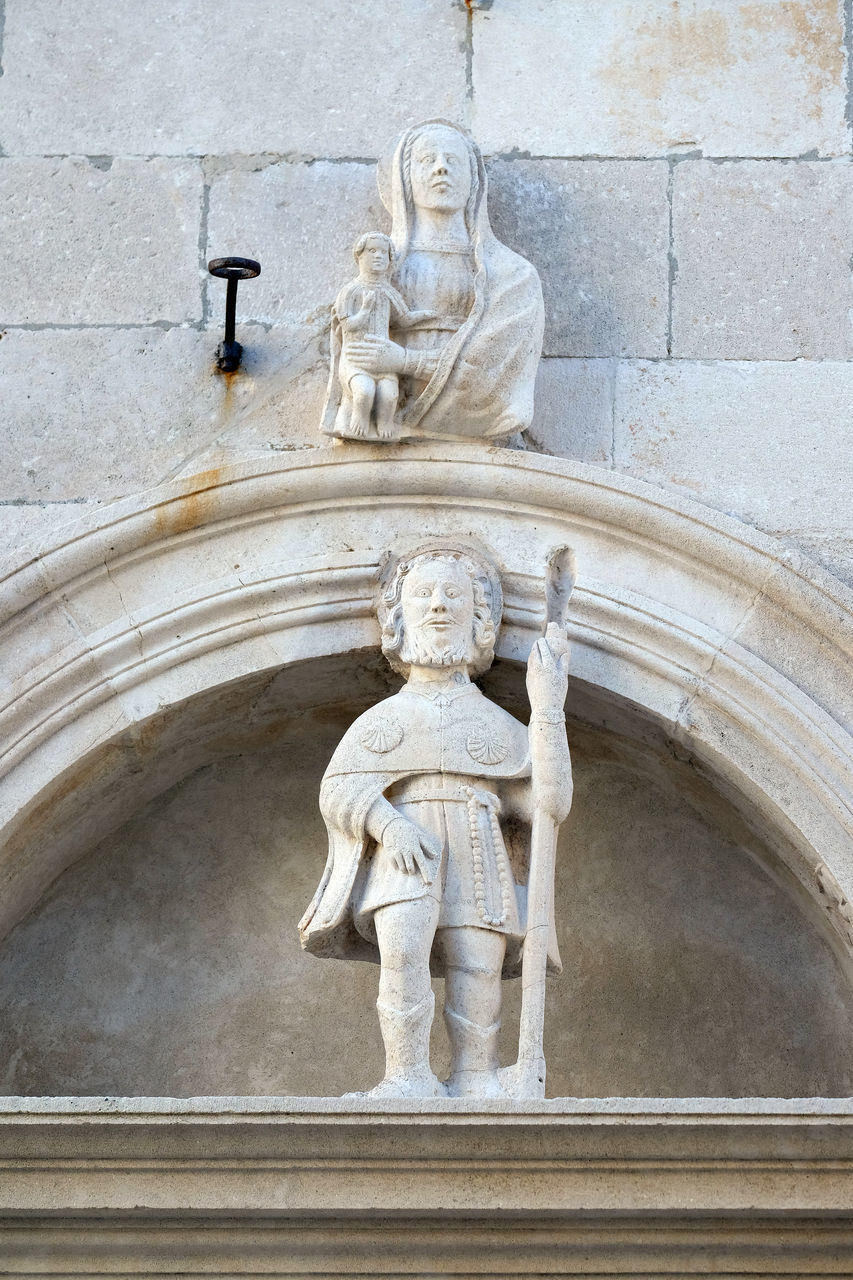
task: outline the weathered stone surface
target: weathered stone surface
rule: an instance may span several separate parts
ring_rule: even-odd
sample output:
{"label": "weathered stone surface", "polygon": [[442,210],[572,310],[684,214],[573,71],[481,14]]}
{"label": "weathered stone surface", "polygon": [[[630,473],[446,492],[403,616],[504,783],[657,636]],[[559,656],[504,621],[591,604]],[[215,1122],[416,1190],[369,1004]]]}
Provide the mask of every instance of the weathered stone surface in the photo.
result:
{"label": "weathered stone surface", "polygon": [[[236,254],[256,258],[263,268],[260,277],[239,287],[237,315],[267,324],[313,321],[327,326],[329,309],[343,281],[353,274],[352,245],[363,231],[388,228],[388,217],[379,198],[374,164],[289,163],[283,161],[252,170],[236,168],[211,179],[207,248],[207,258]],[[209,312],[224,311],[225,284],[211,278],[208,288]]]}
{"label": "weathered stone surface", "polygon": [[848,164],[748,162],[721,164],[689,160],[675,167],[673,194],[673,245],[678,267],[673,290],[673,355],[714,359],[826,357],[843,358],[853,353],[850,266],[853,249],[853,168]]}
{"label": "weathered stone surface", "polygon": [[615,418],[615,464],[618,469],[692,497],[776,533],[817,532],[834,536],[849,536],[853,527],[853,455],[850,448],[850,405],[853,400],[853,362],[757,363],[625,362],[617,375]]}
{"label": "weathered stone surface", "polygon": [[141,490],[189,466],[194,471],[233,460],[235,447],[230,438],[240,439],[244,453],[317,443],[316,423],[325,383],[325,365],[310,330],[243,328],[240,334],[246,352],[240,373],[229,378],[216,372],[214,355],[220,332],[189,329],[114,329],[26,332],[9,330],[0,342],[0,398],[6,409],[0,432],[4,461],[0,498],[47,501],[87,498],[107,500]]}
{"label": "weathered stone surface", "polygon": [[588,360],[548,358],[541,362],[537,380],[534,421],[526,434],[530,444],[541,451],[599,465],[609,465],[612,459],[613,401],[617,361],[601,359]]}
{"label": "weathered stone surface", "polygon": [[[256,1274],[353,1277],[388,1275],[523,1277],[565,1275],[707,1277],[709,1257],[720,1276],[836,1276],[849,1272],[853,1246],[849,1209],[851,1103],[849,1098],[562,1098],[528,1103],[453,1099],[384,1103],[347,1098],[229,1096],[212,1097],[13,1097],[0,1100],[0,1191],[5,1209],[1,1240],[8,1274],[25,1275],[43,1259],[54,1275],[80,1275],[94,1257],[101,1276],[171,1275],[236,1277]],[[228,1210],[211,1214],[211,1202]]]}
{"label": "weathered stone surface", "polygon": [[222,11],[203,0],[183,0],[161,11],[97,0],[82,9],[42,0],[7,0],[0,142],[7,152],[45,152],[175,154],[294,152],[332,156],[376,154],[378,123],[384,138],[425,115],[461,116],[465,102],[464,9],[441,0],[371,0],[350,7],[333,0],[291,5],[271,0],[244,0],[235,30],[223,24]]}
{"label": "weathered stone surface", "polygon": [[846,538],[829,536],[821,534],[797,531],[784,537],[785,541],[800,548],[846,584],[853,586],[853,528],[851,528],[851,536]]}
{"label": "weathered stone surface", "polygon": [[721,4],[706,0],[686,6],[666,0],[605,0],[593,6],[576,0],[555,4],[545,0],[513,0],[474,10],[474,127],[488,151],[519,149],[543,155],[659,155],[681,148],[697,148],[711,155],[840,155],[850,146],[845,117],[843,5],[840,0],[758,0],[750,4]]}
{"label": "weathered stone surface", "polygon": [[545,354],[557,356],[663,355],[666,350],[668,282],[668,240],[667,167],[664,163],[541,161],[513,160],[490,163],[490,205],[497,234],[536,265],[542,279],[546,313]]}
{"label": "weathered stone surface", "polygon": [[69,159],[0,159],[0,235],[4,247],[0,266],[0,322],[9,325],[180,322],[198,320],[202,312],[197,251],[202,192],[201,166],[193,162],[157,159],[120,158],[105,167],[80,157]]}
{"label": "weathered stone surface", "polygon": [[[386,1103],[348,1098],[229,1096],[212,1097],[13,1097],[0,1100],[0,1190],[6,1210],[1,1237],[7,1273],[25,1276],[42,1257],[55,1275],[79,1275],[94,1256],[101,1276],[155,1275],[165,1264],[173,1275],[282,1275],[354,1277],[385,1275],[472,1275],[509,1278],[562,1275],[707,1277],[709,1256],[719,1276],[747,1275],[776,1280],[783,1274],[801,1277],[849,1272],[853,1246],[849,1209],[851,1099],[847,1098],[562,1098],[530,1103],[451,1099]],[[210,1204],[228,1205],[227,1213],[210,1213]]]}
{"label": "weathered stone surface", "polygon": [[61,537],[60,531],[63,525],[82,515],[97,510],[98,501],[76,500],[65,502],[43,502],[29,503],[18,501],[0,500],[0,560],[4,565],[17,563],[28,546],[50,536]]}
{"label": "weathered stone surface", "polygon": [[[300,952],[293,927],[322,867],[327,841],[316,801],[320,778],[336,742],[354,713],[348,698],[362,696],[370,674],[357,661],[315,686],[329,704],[264,745],[264,725],[227,727],[247,736],[238,755],[208,765],[150,804],[65,873],[0,949],[0,1039],[4,1093],[181,1095],[230,1093],[324,1095],[371,1084],[381,1072],[373,966],[322,961]],[[734,812],[685,766],[647,749],[638,768],[626,741],[571,721],[576,767],[576,806],[566,825],[558,859],[557,898],[561,948],[572,969],[549,985],[549,1095],[656,1094],[843,1094],[850,1091],[853,1000],[832,954],[800,907],[768,873],[772,860],[760,844],[748,853]],[[504,984],[509,1010],[500,1045],[506,1062],[517,1045],[518,982]],[[437,1018],[433,1053],[442,1070],[448,1061],[447,1037]],[[328,1027],[334,1026],[336,1053],[328,1052]]]}

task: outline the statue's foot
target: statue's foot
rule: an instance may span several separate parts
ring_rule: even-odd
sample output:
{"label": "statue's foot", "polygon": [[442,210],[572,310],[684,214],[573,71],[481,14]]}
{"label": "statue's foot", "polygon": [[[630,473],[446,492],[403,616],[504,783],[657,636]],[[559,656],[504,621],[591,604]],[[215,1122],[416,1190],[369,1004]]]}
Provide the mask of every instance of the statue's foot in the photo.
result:
{"label": "statue's foot", "polygon": [[411,1076],[391,1076],[384,1079],[372,1089],[363,1092],[344,1094],[345,1098],[389,1099],[402,1098],[433,1098],[446,1096],[445,1087],[431,1071]]}
{"label": "statue's foot", "polygon": [[454,1072],[444,1085],[449,1097],[506,1098],[509,1094],[502,1085],[499,1070],[474,1071],[462,1071]]}

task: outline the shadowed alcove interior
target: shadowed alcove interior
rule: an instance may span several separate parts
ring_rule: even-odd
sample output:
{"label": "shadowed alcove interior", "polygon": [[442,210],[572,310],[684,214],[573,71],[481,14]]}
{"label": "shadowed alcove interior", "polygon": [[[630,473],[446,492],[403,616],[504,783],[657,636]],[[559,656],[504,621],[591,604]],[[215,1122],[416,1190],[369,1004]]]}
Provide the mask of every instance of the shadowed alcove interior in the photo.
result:
{"label": "shadowed alcove interior", "polygon": [[[326,1095],[369,1086],[381,1073],[381,1047],[373,1008],[377,978],[375,966],[317,959],[300,952],[295,925],[313,891],[325,856],[325,833],[317,805],[319,781],[333,748],[352,719],[399,683],[374,650],[297,664],[190,699],[155,733],[146,769],[116,825],[56,880],[0,949],[2,1090],[15,1094],[225,1094]],[[576,786],[574,809],[560,836],[556,912],[565,973],[550,984],[546,1042],[549,1096],[848,1095],[853,1089],[853,992],[833,932],[779,856],[778,837],[731,803],[682,747],[636,707],[574,679],[567,704]],[[523,669],[505,659],[482,682],[490,696],[525,719]],[[507,984],[502,1060],[514,1058],[520,984]],[[446,1045],[439,1019],[434,1032],[439,1063]]]}

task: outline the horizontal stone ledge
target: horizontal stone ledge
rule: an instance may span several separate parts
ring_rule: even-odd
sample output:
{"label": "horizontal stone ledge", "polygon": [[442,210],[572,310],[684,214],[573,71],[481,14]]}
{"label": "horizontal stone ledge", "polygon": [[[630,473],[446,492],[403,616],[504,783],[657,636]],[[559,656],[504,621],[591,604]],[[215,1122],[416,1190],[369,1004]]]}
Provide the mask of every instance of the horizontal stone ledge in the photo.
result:
{"label": "horizontal stone ledge", "polygon": [[107,1212],[261,1212],[287,1216],[311,1214],[486,1214],[492,1212],[580,1213],[779,1212],[853,1214],[849,1190],[853,1161],[853,1099],[555,1099],[534,1102],[439,1100],[378,1103],[368,1099],[230,1098],[180,1099],[5,1098],[0,1106],[0,1220],[21,1213]]}
{"label": "horizontal stone ledge", "polygon": [[452,1116],[466,1123],[474,1117],[520,1118],[545,1116],[579,1120],[612,1117],[616,1122],[684,1118],[689,1121],[731,1118],[741,1123],[746,1117],[760,1117],[762,1121],[832,1117],[853,1123],[853,1098],[802,1097],[784,1098],[760,1097],[564,1097],[532,1100],[455,1098],[378,1100],[358,1096],[342,1097],[227,1095],[187,1097],[105,1096],[34,1096],[0,1095],[0,1130],[11,1121],[41,1118],[93,1119],[114,1116],[124,1120],[134,1116],[168,1118],[183,1116],[214,1118],[258,1116],[286,1118],[327,1116],[352,1118],[358,1116],[378,1121],[418,1123],[417,1117],[449,1123]]}
{"label": "horizontal stone ledge", "polygon": [[293,1220],[265,1216],[163,1217],[123,1215],[103,1220],[90,1215],[63,1219],[27,1218],[2,1225],[1,1241],[6,1275],[119,1276],[219,1276],[268,1275],[298,1279],[346,1275],[401,1280],[405,1277],[450,1275],[460,1280],[489,1277],[595,1276],[642,1277],[669,1275],[780,1277],[848,1275],[853,1233],[849,1219],[705,1215],[646,1220],[633,1215],[603,1217],[503,1214],[477,1217],[395,1217],[391,1223],[385,1218],[326,1216]]}

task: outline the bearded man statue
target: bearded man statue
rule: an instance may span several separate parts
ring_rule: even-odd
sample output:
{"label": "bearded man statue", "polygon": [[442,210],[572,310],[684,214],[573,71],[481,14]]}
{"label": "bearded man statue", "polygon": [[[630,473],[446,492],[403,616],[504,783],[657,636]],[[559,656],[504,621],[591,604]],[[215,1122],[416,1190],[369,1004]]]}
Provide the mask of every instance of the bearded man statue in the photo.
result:
{"label": "bearded man statue", "polygon": [[[472,680],[490,667],[503,606],[499,575],[485,557],[466,547],[431,544],[399,560],[382,594],[379,609],[383,653],[407,681],[401,690],[358,717],[336,749],[321,784],[320,807],[329,832],[329,855],[321,883],[299,926],[303,946],[314,954],[381,962],[377,1007],[386,1054],[386,1075],[369,1097],[501,1096],[504,1092],[497,1047],[501,1008],[501,979],[518,975],[526,923],[527,832],[532,819],[531,735],[536,734],[537,775],[549,779],[535,797],[558,825],[570,810],[572,783],[563,712],[567,689],[568,641],[554,624],[533,648],[526,673],[532,714],[529,728],[485,697]],[[430,1069],[429,1044],[435,1005],[430,973],[445,976],[445,1017],[452,1054],[450,1078],[442,1085]],[[548,971],[560,969],[552,918]]]}

